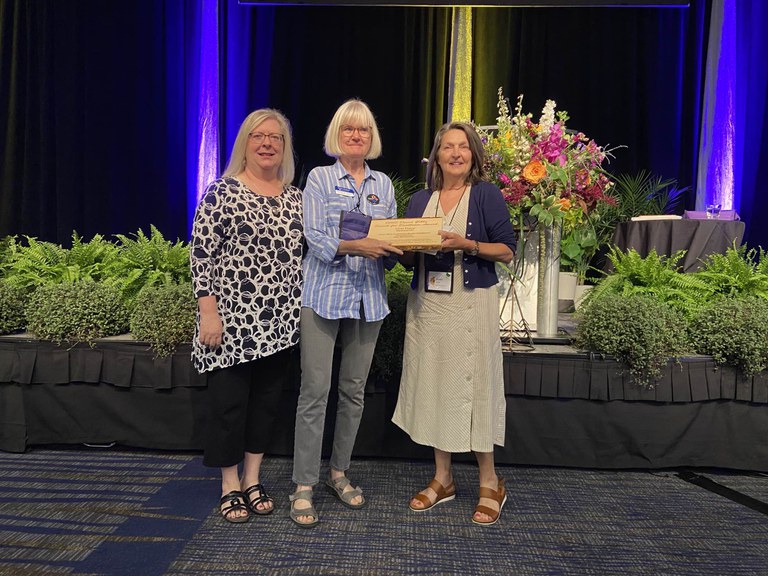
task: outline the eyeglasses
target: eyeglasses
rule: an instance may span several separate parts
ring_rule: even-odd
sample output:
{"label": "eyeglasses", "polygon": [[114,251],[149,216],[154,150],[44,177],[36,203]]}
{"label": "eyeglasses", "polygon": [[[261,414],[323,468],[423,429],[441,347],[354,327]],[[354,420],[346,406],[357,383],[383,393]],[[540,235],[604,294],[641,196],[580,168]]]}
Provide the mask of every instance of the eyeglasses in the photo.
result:
{"label": "eyeglasses", "polygon": [[361,138],[368,138],[371,134],[371,127],[363,127],[343,126],[341,129],[341,133],[347,137],[352,137],[356,130]]}
{"label": "eyeglasses", "polygon": [[267,134],[259,132],[253,132],[248,134],[249,138],[256,143],[260,144],[264,142],[265,138],[268,138],[272,144],[279,144],[284,142],[284,137],[282,134],[276,133]]}

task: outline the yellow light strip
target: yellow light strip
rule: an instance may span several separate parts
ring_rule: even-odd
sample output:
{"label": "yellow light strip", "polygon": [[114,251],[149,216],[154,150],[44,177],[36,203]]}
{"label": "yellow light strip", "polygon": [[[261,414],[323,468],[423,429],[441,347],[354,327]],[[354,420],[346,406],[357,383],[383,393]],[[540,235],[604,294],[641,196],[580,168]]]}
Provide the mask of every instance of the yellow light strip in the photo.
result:
{"label": "yellow light strip", "polygon": [[453,7],[453,21],[449,83],[448,108],[448,118],[452,121],[468,121],[472,119],[471,108],[472,84],[472,9],[467,7]]}

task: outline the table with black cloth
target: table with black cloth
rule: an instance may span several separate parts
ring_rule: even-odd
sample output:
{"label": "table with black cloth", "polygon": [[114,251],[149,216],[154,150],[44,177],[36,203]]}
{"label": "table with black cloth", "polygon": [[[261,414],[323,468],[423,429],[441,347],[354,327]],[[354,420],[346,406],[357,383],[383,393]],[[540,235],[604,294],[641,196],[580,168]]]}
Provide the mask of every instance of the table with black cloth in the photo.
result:
{"label": "table with black cloth", "polygon": [[[548,346],[529,352],[504,351],[504,380],[506,403],[506,444],[495,449],[497,463],[614,469],[619,468],[717,467],[768,471],[768,371],[747,379],[731,367],[719,367],[708,357],[693,357],[670,363],[654,389],[640,388],[630,381],[623,366],[615,361],[583,353],[566,346]],[[122,337],[100,340],[92,348],[82,343],[70,348],[28,338],[0,336],[0,450],[20,453],[37,444],[115,444],[150,449],[201,450],[205,435],[207,379],[192,368],[188,343],[168,358],[157,358],[146,344]],[[356,456],[432,459],[432,449],[414,443],[391,420],[399,391],[399,376],[383,381],[371,377],[366,387],[364,412],[354,450]],[[286,366],[290,373],[284,388],[269,454],[292,456],[295,414],[300,384],[299,356],[297,349]],[[337,394],[330,393],[326,429],[332,430]],[[323,454],[329,455],[333,435],[324,435]],[[461,454],[456,459],[471,460],[471,454]],[[339,364],[334,362],[333,387]]]}
{"label": "table with black cloth", "polygon": [[657,220],[642,220],[619,223],[613,235],[612,244],[624,251],[634,249],[643,257],[647,256],[654,248],[659,255],[670,256],[681,249],[687,251],[680,263],[683,272],[694,272],[702,267],[702,261],[710,254],[725,253],[728,248],[741,245],[745,230],[745,222],[732,220],[680,219],[670,220],[661,219]]}

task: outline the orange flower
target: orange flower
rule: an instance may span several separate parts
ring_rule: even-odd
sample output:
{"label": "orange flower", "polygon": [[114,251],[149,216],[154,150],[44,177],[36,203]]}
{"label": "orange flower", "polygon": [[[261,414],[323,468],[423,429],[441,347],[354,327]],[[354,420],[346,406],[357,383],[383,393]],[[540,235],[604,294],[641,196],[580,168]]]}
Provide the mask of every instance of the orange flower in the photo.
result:
{"label": "orange flower", "polygon": [[523,170],[522,175],[526,180],[532,184],[538,184],[546,175],[546,167],[540,160],[533,160],[526,165]]}
{"label": "orange flower", "polygon": [[559,204],[560,208],[561,211],[565,211],[569,210],[572,206],[571,200],[567,198],[561,198],[556,202]]}

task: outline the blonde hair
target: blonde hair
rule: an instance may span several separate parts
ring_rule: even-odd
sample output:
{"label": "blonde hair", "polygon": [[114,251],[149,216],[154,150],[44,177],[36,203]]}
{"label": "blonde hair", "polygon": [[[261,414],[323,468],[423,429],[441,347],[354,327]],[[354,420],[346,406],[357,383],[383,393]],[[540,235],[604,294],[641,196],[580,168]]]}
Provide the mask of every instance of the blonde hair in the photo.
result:
{"label": "blonde hair", "polygon": [[484,150],[481,139],[472,125],[465,122],[451,122],[443,125],[438,131],[435,137],[433,147],[429,156],[426,179],[427,186],[432,190],[440,190],[443,186],[443,174],[438,162],[438,156],[443,137],[450,130],[461,130],[466,134],[472,158],[472,166],[465,183],[473,185],[480,181],[484,178]]}
{"label": "blonde hair", "polygon": [[340,106],[335,113],[326,131],[324,143],[324,152],[331,157],[338,158],[344,154],[339,143],[342,127],[346,125],[366,126],[371,128],[370,147],[365,159],[376,159],[382,154],[382,146],[379,131],[374,117],[367,104],[358,99],[350,99]]}
{"label": "blonde hair", "polygon": [[290,122],[280,111],[268,108],[254,110],[245,119],[241,125],[234,143],[227,166],[221,177],[232,177],[242,172],[245,166],[245,153],[249,134],[258,126],[267,120],[273,119],[280,124],[282,134],[284,138],[283,157],[281,164],[278,170],[278,176],[284,184],[290,184],[293,180],[295,173],[295,163]]}

